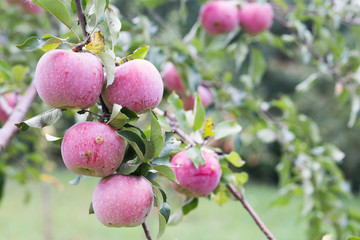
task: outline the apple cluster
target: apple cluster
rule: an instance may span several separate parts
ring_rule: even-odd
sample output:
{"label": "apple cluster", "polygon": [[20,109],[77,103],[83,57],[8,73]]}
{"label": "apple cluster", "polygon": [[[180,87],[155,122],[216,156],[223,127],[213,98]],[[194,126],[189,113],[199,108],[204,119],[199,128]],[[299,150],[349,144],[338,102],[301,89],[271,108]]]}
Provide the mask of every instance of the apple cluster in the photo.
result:
{"label": "apple cluster", "polygon": [[247,3],[238,8],[237,4],[233,1],[217,0],[219,1],[211,1],[206,3],[201,7],[200,14],[201,25],[209,35],[217,35],[227,33],[236,29],[236,27],[240,24],[243,30],[250,35],[256,35],[270,28],[272,24],[274,12],[270,4],[266,3],[263,4],[255,2]]}
{"label": "apple cluster", "polygon": [[[39,61],[35,73],[35,86],[40,97],[44,102],[54,108],[65,109],[79,108],[86,109],[94,105],[101,96],[108,109],[112,110],[113,104],[117,104],[130,109],[138,113],[157,106],[161,102],[163,91],[163,83],[159,72],[150,62],[140,59],[131,60],[115,68],[114,72],[115,77],[112,85],[106,87],[106,79],[102,65],[96,56],[88,52],[75,52],[63,50],[51,50],[44,54]],[[65,134],[61,146],[61,152],[63,160],[67,168],[78,174],[97,177],[101,178],[94,191],[92,202],[95,215],[104,225],[114,227],[130,227],[137,226],[145,222],[145,220],[152,208],[154,198],[151,184],[145,178],[137,176],[127,176],[116,174],[117,169],[123,161],[125,150],[125,142],[120,136],[116,134],[116,130],[107,124],[99,122],[91,122],[87,121],[78,123],[69,128]]]}

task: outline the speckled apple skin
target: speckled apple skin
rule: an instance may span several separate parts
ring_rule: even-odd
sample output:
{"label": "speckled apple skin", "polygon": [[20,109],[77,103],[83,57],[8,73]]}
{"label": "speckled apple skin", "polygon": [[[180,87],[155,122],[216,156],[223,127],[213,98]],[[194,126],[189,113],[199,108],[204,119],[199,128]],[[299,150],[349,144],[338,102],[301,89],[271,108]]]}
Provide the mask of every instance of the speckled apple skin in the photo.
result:
{"label": "speckled apple skin", "polygon": [[233,30],[237,27],[239,19],[238,18],[238,7],[234,3],[227,1],[213,1],[205,3],[201,8],[200,13],[201,25],[209,35],[217,35],[229,32]]}
{"label": "speckled apple skin", "polygon": [[81,52],[74,52],[62,50],[51,50],[44,54],[38,62],[35,74],[35,86],[40,97],[44,102],[52,107],[64,109],[69,108],[80,108],[85,109],[94,105],[100,95],[104,78],[103,69],[101,64],[97,57],[89,53]]}
{"label": "speckled apple skin", "polygon": [[104,87],[102,94],[103,99],[107,107],[111,110],[115,103],[139,113],[147,109],[155,107],[161,102],[164,88],[161,76],[155,66],[147,60],[136,59],[130,61],[115,68],[115,79],[112,85],[108,87]]}
{"label": "speckled apple skin", "polygon": [[[7,102],[10,108],[14,109],[17,101],[17,94],[15,93],[5,93],[3,96]],[[2,122],[6,122],[9,116],[1,106],[0,107],[0,121]]]}
{"label": "speckled apple skin", "polygon": [[164,86],[167,90],[171,92],[173,91],[180,95],[185,93],[185,89],[180,76],[176,68],[172,62],[167,62],[164,66],[162,73],[161,73],[164,84]]}
{"label": "speckled apple skin", "polygon": [[[203,86],[200,85],[198,88],[198,93],[203,106],[206,107],[208,107],[212,102],[212,95],[211,91],[207,88]],[[183,98],[183,106],[184,110],[190,110],[194,108],[195,98],[191,95]]]}
{"label": "speckled apple skin", "polygon": [[99,221],[103,223],[105,226],[114,227],[134,227],[144,223],[152,208],[154,199],[152,188],[150,183],[142,177],[118,175],[112,175],[108,177],[101,179],[94,189],[92,201],[94,212]]}
{"label": "speckled apple skin", "polygon": [[43,12],[43,9],[35,4],[30,1],[32,0],[23,0],[22,5],[22,9],[23,7],[24,12],[32,14],[39,14]]}
{"label": "speckled apple skin", "polygon": [[242,27],[245,31],[246,32],[252,35],[255,35],[260,33],[264,31],[265,30],[270,28],[273,22],[273,17],[274,13],[272,8],[270,4],[267,3],[263,4],[255,2],[251,3],[249,3],[242,6],[239,13],[240,17],[240,22]]}
{"label": "speckled apple skin", "polygon": [[125,150],[124,140],[115,133],[115,129],[106,124],[97,122],[82,122],[74,125],[69,129],[67,131],[63,139],[61,147],[61,152],[63,160],[67,168],[78,174],[99,177],[105,177],[111,175],[119,166],[122,162]]}
{"label": "speckled apple skin", "polygon": [[202,155],[205,161],[205,165],[203,166],[201,165],[196,169],[192,161],[187,155],[187,150],[177,153],[172,159],[170,163],[174,166],[180,166],[173,169],[180,186],[174,183],[171,183],[175,190],[179,192],[188,196],[197,197],[207,196],[216,188],[219,183],[221,175],[221,169],[218,161],[215,155],[202,151]]}

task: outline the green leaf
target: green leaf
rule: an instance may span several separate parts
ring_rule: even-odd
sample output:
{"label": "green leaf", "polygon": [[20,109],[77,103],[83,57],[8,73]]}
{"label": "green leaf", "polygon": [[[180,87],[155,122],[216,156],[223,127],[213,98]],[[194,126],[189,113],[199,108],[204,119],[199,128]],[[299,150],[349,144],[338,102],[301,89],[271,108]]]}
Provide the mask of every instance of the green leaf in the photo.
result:
{"label": "green leaf", "polygon": [[159,213],[159,230],[157,235],[157,239],[161,238],[161,237],[165,231],[166,227],[166,220],[164,216],[163,215]]}
{"label": "green leaf", "polygon": [[168,98],[168,102],[175,107],[175,112],[174,114],[176,119],[179,124],[180,129],[185,129],[187,128],[187,124],[185,112],[183,108],[183,102],[175,92],[174,92],[170,94]]}
{"label": "green leaf", "polygon": [[162,208],[164,201],[163,196],[158,186],[155,186],[159,184],[154,184],[154,181],[152,181],[152,186],[155,197],[156,200],[154,205],[160,209]]}
{"label": "green leaf", "polygon": [[101,60],[104,65],[105,70],[107,79],[107,83],[106,87],[107,87],[113,84],[114,80],[115,61],[113,57],[108,53],[106,52],[102,52],[98,54],[98,56]]}
{"label": "green leaf", "polygon": [[242,160],[242,159],[237,152],[233,151],[229,154],[227,154],[225,155],[225,159],[233,165],[233,166],[238,168],[243,166],[245,163],[246,162]]}
{"label": "green leaf", "polygon": [[70,15],[64,3],[60,0],[32,0],[34,1],[32,2],[41,7],[45,10],[50,12],[52,14],[59,20],[64,24],[70,29],[72,28],[71,24],[71,20]]}
{"label": "green leaf", "polygon": [[89,208],[89,215],[96,213],[94,211],[92,202],[91,201]]}
{"label": "green leaf", "polygon": [[197,146],[192,147],[187,150],[187,155],[192,161],[196,169],[197,167],[198,169],[199,165],[205,165],[205,161],[202,155],[201,150],[201,146],[199,145],[195,145]]}
{"label": "green leaf", "polygon": [[133,52],[127,55],[123,60],[125,62],[126,62],[136,59],[145,59],[146,56],[148,52],[149,48],[149,46],[145,45],[143,46],[142,46],[138,48]]}
{"label": "green leaf", "polygon": [[242,172],[240,173],[234,173],[235,178],[235,182],[239,185],[241,186],[243,185],[248,181],[249,177],[247,173],[246,172]]}
{"label": "green leaf", "polygon": [[120,136],[123,137],[133,148],[140,159],[140,160],[144,162],[147,160],[144,158],[146,147],[145,149],[145,144],[143,139],[137,130],[133,128],[126,128],[126,129],[115,132]]}
{"label": "green leaf", "polygon": [[183,214],[186,215],[193,210],[198,206],[198,198],[194,198],[193,200],[185,204],[182,208]]}
{"label": "green leaf", "polygon": [[150,109],[151,119],[151,127],[150,140],[154,152],[152,157],[150,158],[154,158],[156,157],[162,152],[164,145],[164,139],[162,135],[162,129],[157,117],[153,111],[151,110]]}
{"label": "green leaf", "polygon": [[110,34],[111,35],[112,43],[112,49],[114,49],[115,44],[119,37],[120,31],[122,26],[120,21],[118,17],[115,13],[113,9],[110,7],[108,7],[105,12],[106,12],[106,17]]}
{"label": "green leaf", "polygon": [[133,161],[128,161],[126,162],[122,162],[118,169],[117,168],[117,173],[121,175],[129,175],[137,170],[140,165],[140,164],[132,162]]}
{"label": "green leaf", "polygon": [[43,40],[41,40],[34,36],[33,36],[24,41],[21,45],[17,45],[16,47],[22,50],[27,51],[32,51],[43,47],[45,43]]}
{"label": "green leaf", "polygon": [[165,132],[165,137],[164,146],[160,154],[159,153],[159,157],[163,157],[168,155],[179,148],[181,143],[181,141],[179,141],[174,137],[172,132]]}
{"label": "green leaf", "polygon": [[300,83],[295,87],[296,91],[304,92],[305,91],[309,90],[309,89],[313,84],[318,77],[318,74],[317,73],[313,73],[303,81]]}
{"label": "green leaf", "polygon": [[[87,5],[89,1],[89,0],[81,0],[82,7],[85,13],[86,7],[87,9]],[[74,13],[78,12],[76,10],[75,1],[73,0],[71,0],[71,9],[73,13]]]}
{"label": "green leaf", "polygon": [[5,172],[4,174],[1,170],[0,173],[0,203],[1,201],[3,196],[5,185],[6,177]]}
{"label": "green leaf", "polygon": [[253,82],[255,85],[259,84],[262,77],[264,73],[266,68],[266,64],[265,60],[262,55],[260,51],[256,49],[252,48],[251,51],[251,55],[249,69],[249,73],[251,77]]}
{"label": "green leaf", "polygon": [[15,124],[20,130],[21,131],[25,131],[30,127],[36,128],[40,128],[40,129],[46,126],[52,125],[54,123],[62,116],[62,111],[64,110],[58,109],[52,109],[48,111],[47,111],[32,118],[20,123],[16,124]]}
{"label": "green leaf", "polygon": [[2,77],[3,78],[6,78],[4,79],[10,80],[14,77],[13,76],[11,69],[8,64],[4,60],[0,60],[0,81]]}
{"label": "green leaf", "polygon": [[167,1],[168,0],[140,0],[140,4],[141,4],[147,7],[154,8],[159,5]]}
{"label": "green leaf", "polygon": [[214,131],[215,131],[214,138],[215,140],[219,139],[232,135],[239,133],[241,130],[242,129],[240,125],[239,126],[236,122],[230,121],[225,121],[216,125]]}
{"label": "green leaf", "polygon": [[118,129],[122,128],[125,124],[134,122],[138,120],[139,118],[136,113],[129,109],[125,107],[121,107],[120,105],[116,104],[113,105],[113,106],[111,115],[109,121],[106,123],[109,125],[117,129]]}
{"label": "green leaf", "polygon": [[46,140],[50,142],[54,142],[53,143],[60,146],[62,142],[63,138],[56,137],[48,134],[46,132],[45,136]]}
{"label": "green leaf", "polygon": [[161,211],[159,211],[162,216],[164,216],[164,217],[166,221],[166,223],[168,222],[170,215],[171,209],[169,205],[165,202],[164,201],[163,207],[159,210]]}
{"label": "green leaf", "polygon": [[351,236],[346,240],[360,240],[360,237],[355,236]]}
{"label": "green leaf", "polygon": [[179,184],[179,183],[176,178],[176,176],[172,169],[169,166],[165,165],[152,165],[153,170],[154,169],[165,176],[166,177],[173,182]]}
{"label": "green leaf", "polygon": [[137,176],[141,176],[145,177],[148,173],[150,169],[151,171],[151,165],[147,163],[141,163],[137,169],[131,174]]}
{"label": "green leaf", "polygon": [[96,19],[96,23],[98,23],[99,19],[101,18],[105,11],[105,9],[108,4],[106,0],[93,0],[94,4],[94,7]]}
{"label": "green leaf", "polygon": [[201,100],[198,93],[196,93],[194,114],[195,114],[193,129],[193,131],[197,131],[198,130],[203,126],[205,117],[205,110],[201,102]]}
{"label": "green leaf", "polygon": [[23,43],[21,45],[17,45],[18,48],[25,51],[33,51],[37,49],[41,49],[45,52],[55,49],[61,44],[65,42],[66,42],[67,39],[58,38],[53,36],[49,34],[47,34],[42,37],[42,39],[38,39],[37,37],[33,36],[29,38]]}

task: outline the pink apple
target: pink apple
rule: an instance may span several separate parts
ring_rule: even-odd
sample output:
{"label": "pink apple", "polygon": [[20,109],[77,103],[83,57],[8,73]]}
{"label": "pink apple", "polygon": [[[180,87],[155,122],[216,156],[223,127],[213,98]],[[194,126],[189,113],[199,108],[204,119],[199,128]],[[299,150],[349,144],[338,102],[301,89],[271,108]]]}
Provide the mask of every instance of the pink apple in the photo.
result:
{"label": "pink apple", "polygon": [[221,169],[218,161],[215,155],[204,151],[202,151],[202,155],[205,161],[205,165],[203,166],[201,165],[196,169],[191,159],[187,155],[187,150],[177,153],[172,159],[170,163],[174,166],[179,166],[173,168],[175,174],[179,184],[171,183],[175,190],[188,196],[199,197],[208,195],[216,188],[219,183],[221,175]]}
{"label": "pink apple", "polygon": [[162,98],[164,88],[161,76],[160,74],[154,65],[148,61],[140,59],[134,59],[115,68],[115,79],[113,84],[103,90],[102,95],[104,101],[107,107],[111,110],[115,103],[139,113],[147,109],[155,107],[159,104]]}
{"label": "pink apple", "polygon": [[4,95],[0,96],[0,121],[2,122],[6,122],[10,114],[10,113],[15,107],[17,100],[17,94],[15,93],[5,93]]}
{"label": "pink apple", "polygon": [[271,27],[273,21],[273,17],[274,13],[272,8],[270,4],[267,3],[263,4],[255,2],[247,4],[246,4],[241,7],[239,15],[240,15],[240,23],[242,27],[245,31],[246,32],[252,35],[254,35],[258,34]]}
{"label": "pink apple", "polygon": [[[197,90],[198,93],[201,101],[204,107],[205,107],[209,106],[212,102],[212,95],[211,91],[207,88],[201,85],[200,84]],[[189,95],[191,96],[187,96],[182,99],[183,101],[183,106],[184,110],[190,110],[194,108],[195,99],[193,95]]]}
{"label": "pink apple", "polygon": [[24,12],[32,14],[39,14],[43,12],[43,9],[35,4],[30,1],[32,0],[23,0],[22,4],[22,8],[24,11]]}
{"label": "pink apple", "polygon": [[140,225],[144,223],[152,208],[154,198],[151,184],[143,177],[117,175],[111,175],[111,176],[101,179],[96,186],[93,194],[92,203],[95,214],[99,221],[103,223],[105,226],[114,227],[132,227]]}
{"label": "pink apple", "polygon": [[76,52],[61,50],[52,50],[45,53],[38,62],[35,74],[35,83],[38,94],[43,101],[52,107],[64,109],[69,108],[80,108],[85,109],[94,105],[100,95],[103,83],[104,75],[102,65],[96,56],[90,53],[80,52]]}
{"label": "pink apple", "polygon": [[218,0],[220,1],[214,1],[208,2],[203,5],[200,10],[200,17],[202,26],[208,34],[212,35],[216,35],[225,33],[229,32],[233,30],[237,27],[238,23],[238,8],[235,3],[228,1],[224,1]]}
{"label": "pink apple", "polygon": [[61,147],[61,152],[63,160],[67,168],[78,174],[99,177],[103,177],[111,175],[119,166],[122,162],[125,150],[124,140],[115,133],[115,129],[106,124],[97,122],[82,122],[74,125],[69,129],[67,131],[63,139]]}
{"label": "pink apple", "polygon": [[173,91],[180,95],[185,93],[185,89],[179,74],[177,70],[172,62],[167,62],[164,67],[161,75],[164,83],[164,87],[171,92]]}

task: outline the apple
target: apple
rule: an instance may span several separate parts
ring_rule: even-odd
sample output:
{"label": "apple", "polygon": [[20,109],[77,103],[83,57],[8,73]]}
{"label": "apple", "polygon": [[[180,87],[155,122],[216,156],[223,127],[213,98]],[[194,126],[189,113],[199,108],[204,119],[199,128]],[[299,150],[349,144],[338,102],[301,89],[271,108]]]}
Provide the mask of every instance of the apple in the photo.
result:
{"label": "apple", "polygon": [[62,141],[61,148],[61,152],[63,160],[67,168],[78,174],[99,177],[103,177],[111,175],[120,165],[123,159],[125,148],[125,144],[123,139],[115,133],[116,130],[106,124],[98,122],[81,122],[74,125],[69,129],[67,131]]}
{"label": "apple", "polygon": [[272,8],[270,4],[267,3],[263,4],[255,2],[251,2],[253,3],[249,3],[242,6],[239,13],[240,23],[242,27],[245,31],[246,32],[252,35],[254,35],[258,34],[271,27],[273,21],[273,17],[274,13]]}
{"label": "apple", "polygon": [[188,196],[196,197],[200,197],[209,195],[218,185],[220,180],[221,174],[221,169],[219,163],[215,154],[209,153],[205,151],[202,151],[202,155],[205,161],[205,165],[200,165],[196,169],[191,159],[187,155],[187,150],[180,152],[173,157],[171,161],[171,165],[175,166],[173,170],[179,183],[180,184],[171,183],[174,189],[179,192]]}
{"label": "apple", "polygon": [[115,79],[112,85],[108,87],[104,87],[102,94],[103,99],[107,107],[111,110],[115,103],[124,107],[126,107],[138,113],[140,113],[147,109],[155,107],[159,104],[162,98],[164,88],[161,76],[155,66],[147,60],[140,59],[136,59],[125,63],[115,68]]}
{"label": "apple", "polygon": [[15,93],[6,93],[2,95],[4,96],[0,96],[0,121],[2,122],[6,122],[11,112],[15,107],[17,100],[17,94]]}
{"label": "apple", "polygon": [[64,109],[71,108],[80,108],[85,109],[94,105],[100,95],[102,88],[104,76],[102,65],[96,56],[90,53],[84,52],[75,52],[55,49],[47,52],[42,56],[37,65],[35,75],[35,86],[40,97],[44,102],[52,107]]}
{"label": "apple", "polygon": [[161,73],[164,84],[164,87],[171,92],[173,91],[180,95],[185,93],[185,88],[183,84],[179,74],[177,70],[172,62],[167,62],[164,66],[162,73]]}
{"label": "apple", "polygon": [[213,1],[205,3],[201,8],[200,11],[200,18],[202,26],[209,35],[217,35],[229,32],[235,29],[239,23],[238,12],[238,8],[235,3],[228,1]]}
{"label": "apple", "polygon": [[39,14],[43,12],[43,9],[30,1],[31,0],[24,0],[22,3],[22,8],[24,12],[32,14]]}
{"label": "apple", "polygon": [[143,177],[118,175],[117,175],[111,175],[111,176],[101,179],[95,187],[92,200],[92,204],[94,212],[99,221],[103,223],[105,226],[114,227],[134,227],[144,223],[151,210],[153,205],[154,197],[151,184]]}
{"label": "apple", "polygon": [[[205,107],[209,106],[212,102],[212,95],[211,91],[207,88],[201,85],[199,85],[197,91],[199,95],[202,105]],[[182,99],[183,101],[183,106],[184,110],[190,110],[194,108],[195,99],[193,95],[189,95],[191,96],[187,96]]]}

